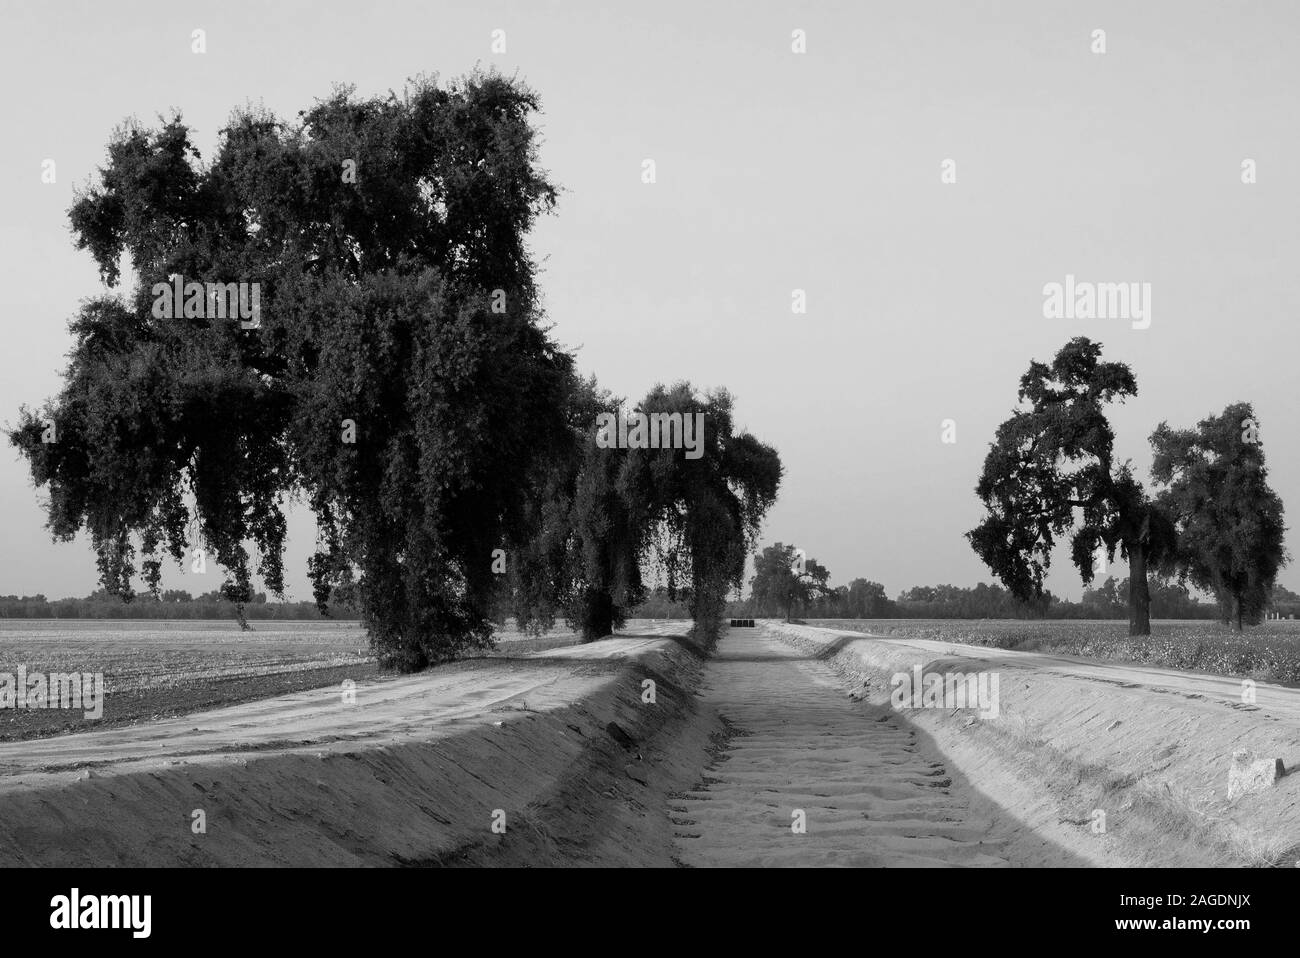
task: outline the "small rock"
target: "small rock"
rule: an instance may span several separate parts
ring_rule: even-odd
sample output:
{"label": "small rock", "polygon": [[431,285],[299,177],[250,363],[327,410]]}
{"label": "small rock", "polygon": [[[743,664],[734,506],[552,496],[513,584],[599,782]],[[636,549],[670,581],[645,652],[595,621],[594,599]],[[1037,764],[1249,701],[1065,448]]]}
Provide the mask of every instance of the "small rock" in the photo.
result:
{"label": "small rock", "polygon": [[1119,720],[1114,720],[1106,729],[1107,732],[1111,731],[1123,723]]}
{"label": "small rock", "polygon": [[648,779],[643,769],[636,765],[629,765],[625,767],[625,772],[629,778],[643,785],[648,785]]}
{"label": "small rock", "polygon": [[1286,774],[1282,759],[1259,759],[1250,750],[1239,750],[1234,752],[1230,772],[1227,798],[1231,800],[1239,795],[1258,792],[1266,790]]}

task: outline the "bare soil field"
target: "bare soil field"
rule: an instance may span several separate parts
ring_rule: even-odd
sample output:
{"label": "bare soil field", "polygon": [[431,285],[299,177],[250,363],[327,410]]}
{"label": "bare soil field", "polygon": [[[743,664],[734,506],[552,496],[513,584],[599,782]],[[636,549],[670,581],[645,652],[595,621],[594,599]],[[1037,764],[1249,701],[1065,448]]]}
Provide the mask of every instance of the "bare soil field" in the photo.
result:
{"label": "bare soil field", "polygon": [[[245,632],[232,621],[86,620],[28,620],[0,619],[0,672],[15,673],[21,665],[29,672],[103,673],[106,693],[102,718],[88,720],[80,710],[38,709],[0,709],[0,742],[152,720],[287,693],[377,678],[380,673],[359,622],[257,621]],[[572,645],[579,637],[565,629],[537,637],[506,628],[497,634],[498,647],[483,656],[509,656]]]}

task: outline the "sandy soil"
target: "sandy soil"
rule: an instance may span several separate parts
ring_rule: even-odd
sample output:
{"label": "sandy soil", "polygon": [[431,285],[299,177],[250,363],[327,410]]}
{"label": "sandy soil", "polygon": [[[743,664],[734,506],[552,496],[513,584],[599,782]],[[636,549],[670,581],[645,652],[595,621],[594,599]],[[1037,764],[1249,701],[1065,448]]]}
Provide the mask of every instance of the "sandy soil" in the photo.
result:
{"label": "sandy soil", "polygon": [[[768,633],[812,653],[865,693],[864,705],[889,706],[891,675],[920,666],[927,672],[1000,673],[1000,716],[976,722],[968,712],[907,708],[896,714],[932,737],[954,769],[970,776],[987,796],[1033,832],[1098,866],[1294,864],[1300,856],[1300,776],[1288,775],[1263,794],[1226,798],[1233,750],[1251,749],[1261,757],[1281,758],[1290,770],[1300,761],[1300,689],[1258,682],[1253,705],[1242,703],[1242,679],[1062,656],[914,639],[892,639],[811,627],[766,623]],[[1097,810],[1106,813],[1106,832],[1096,833],[1090,823]]]}
{"label": "sandy soil", "polygon": [[[784,643],[764,630],[732,629],[705,670],[703,700],[719,712],[731,736],[701,785],[671,803],[679,860],[690,866],[1006,866],[1012,864],[1079,864],[1069,852],[1026,835],[1021,824],[988,801],[948,765],[929,737],[886,707],[864,705],[846,698],[840,678],[825,663]],[[796,831],[796,817],[801,811],[806,830]]]}
{"label": "sandy soil", "polygon": [[[337,683],[177,717],[0,745],[0,865],[819,865],[930,866],[1290,864],[1300,840],[1300,776],[1287,776],[1266,793],[1226,800],[1230,752],[1242,746],[1295,763],[1300,690],[1259,684],[1255,705],[1242,705],[1238,679],[922,640],[897,640],[770,622],[729,632],[709,659],[691,642],[683,622],[638,622],[631,631],[593,644],[548,648],[555,637],[504,643],[497,653],[413,676],[357,680],[354,705]],[[959,710],[892,708],[888,678],[917,664],[926,672],[995,671],[1002,675],[999,717],[981,720]],[[1107,813],[1104,833],[1088,827],[1097,809]]]}

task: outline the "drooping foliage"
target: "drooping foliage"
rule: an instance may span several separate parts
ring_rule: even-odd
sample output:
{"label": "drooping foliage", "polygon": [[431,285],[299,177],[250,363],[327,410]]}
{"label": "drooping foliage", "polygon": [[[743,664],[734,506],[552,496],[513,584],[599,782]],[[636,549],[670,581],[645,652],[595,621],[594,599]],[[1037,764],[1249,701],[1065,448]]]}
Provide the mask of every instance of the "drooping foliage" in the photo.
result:
{"label": "drooping foliage", "polygon": [[[731,396],[722,390],[700,398],[688,383],[655,388],[632,410],[590,381],[575,392],[571,413],[573,439],[570,454],[548,479],[541,533],[521,558],[515,609],[519,621],[545,627],[560,613],[587,641],[608,635],[646,595],[643,568],[653,566],[664,578],[669,599],[684,597],[702,635],[715,636],[728,591],[741,584],[746,557],[779,486],[781,467],[776,452],[733,425]],[[637,436],[638,420],[644,426],[656,417],[674,424],[662,434],[680,441],[646,448],[647,432],[624,445],[615,436]],[[625,423],[621,430],[612,429],[601,439],[600,417]]]}
{"label": "drooping foliage", "polygon": [[636,513],[621,483],[627,459],[622,450],[598,445],[596,424],[601,414],[617,415],[622,402],[597,386],[594,376],[578,382],[569,404],[569,444],[542,478],[543,494],[537,497],[537,536],[523,548],[512,577],[514,615],[522,627],[548,628],[561,616],[588,641],[605,637],[625,623],[628,611],[646,597],[641,575],[646,519]]}
{"label": "drooping foliage", "polygon": [[700,636],[711,642],[718,634],[728,592],[741,586],[747,557],[752,551],[764,516],[775,501],[783,469],[777,452],[746,431],[737,431],[733,419],[733,398],[722,388],[700,396],[686,381],[668,388],[657,384],[635,409],[642,415],[700,416],[699,456],[688,456],[684,449],[660,448],[628,449],[624,485],[635,514],[646,517],[647,545],[653,549],[665,576],[670,597],[683,593]]}
{"label": "drooping foliage", "polygon": [[1153,479],[1164,487],[1158,496],[1162,506],[1174,519],[1178,532],[1176,564],[1181,576],[1218,598],[1224,621],[1241,630],[1243,624],[1258,624],[1268,608],[1277,574],[1286,562],[1284,512],[1281,500],[1269,485],[1259,424],[1250,403],[1234,403],[1221,414],[1202,419],[1195,429],[1175,430],[1162,422],[1150,438],[1155,454],[1152,470]]}
{"label": "drooping foliage", "polygon": [[[390,665],[412,670],[488,642],[492,551],[531,535],[530,503],[540,467],[568,437],[564,414],[573,365],[542,327],[525,233],[554,202],[555,190],[538,167],[531,119],[539,100],[525,86],[490,73],[445,85],[418,80],[402,94],[362,101],[345,88],[300,114],[293,124],[248,109],[233,115],[210,162],[204,162],[179,116],[152,131],[131,125],[114,136],[99,184],[80,197],[69,214],[78,245],[92,253],[108,286],[118,285],[125,253],[140,280],[126,297],[105,296],[86,304],[71,325],[74,341],[62,391],[39,412],[26,411],[10,439],[27,455],[36,484],[49,490],[48,525],[58,539],[89,531],[106,589],[128,597],[137,572],[156,590],[164,551],[178,560],[201,546],[226,570],[225,593],[237,601],[249,600],[253,566],[275,593],[283,591],[284,507],[290,496],[304,497],[317,517],[320,540],[309,569],[319,603],[352,580],[375,648]],[[184,282],[256,284],[261,300],[256,324],[205,315],[160,319],[156,305],[175,275]]]}

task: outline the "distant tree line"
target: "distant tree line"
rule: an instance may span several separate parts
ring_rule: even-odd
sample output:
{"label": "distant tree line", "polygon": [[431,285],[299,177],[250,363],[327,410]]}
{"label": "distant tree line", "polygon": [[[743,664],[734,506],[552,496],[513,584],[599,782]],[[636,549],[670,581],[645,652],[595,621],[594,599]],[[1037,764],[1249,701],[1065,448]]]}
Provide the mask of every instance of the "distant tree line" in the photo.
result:
{"label": "distant tree line", "polygon": [[[1127,619],[1130,610],[1129,579],[1109,577],[1097,587],[1085,588],[1080,602],[1059,598],[1046,589],[1035,601],[1022,600],[1000,585],[981,583],[972,587],[947,585],[911,587],[890,599],[881,583],[857,577],[844,586],[828,587],[828,569],[793,546],[777,542],[756,554],[750,597],[730,604],[728,614],[736,617],[879,618]],[[1174,576],[1151,575],[1148,584],[1151,616],[1160,619],[1230,619],[1232,607],[1216,601],[1202,601]],[[1300,615],[1300,595],[1275,584],[1263,610],[1284,616]]]}
{"label": "distant tree line", "polygon": [[[138,596],[129,604],[101,589],[86,597],[49,600],[42,594],[28,596],[0,595],[0,619],[123,619],[190,620],[217,619],[238,620],[240,614],[235,605],[217,589],[195,596],[184,590],[163,590],[157,598]],[[242,610],[244,618],[259,620],[286,620],[357,619],[358,612],[341,602],[333,602],[325,615],[314,601],[268,601],[266,592],[256,592]]]}
{"label": "distant tree line", "polygon": [[[731,617],[784,617],[794,615],[816,619],[900,618],[971,619],[1126,619],[1128,610],[1128,578],[1116,581],[1112,576],[1095,589],[1086,589],[1079,603],[1047,593],[1048,601],[1041,609],[1016,600],[1012,594],[998,585],[982,583],[970,588],[948,585],[911,587],[892,600],[880,583],[858,578],[789,607],[752,597],[727,602],[725,614]],[[86,597],[49,600],[42,594],[31,596],[0,595],[0,618],[109,619],[236,619],[235,606],[216,589],[195,597],[186,591],[168,589],[155,602],[142,597],[128,604],[100,589]],[[1153,619],[1222,619],[1222,610],[1214,603],[1201,601],[1176,581],[1153,577],[1150,583]],[[265,592],[258,592],[244,610],[248,619],[345,620],[358,618],[358,611],[335,599],[325,616],[314,602],[268,602]],[[646,591],[643,601],[625,611],[628,618],[691,619],[689,604],[680,595],[674,599],[662,585]],[[1300,616],[1300,594],[1276,585],[1268,611],[1284,618]],[[509,604],[501,606],[497,622],[505,623],[510,616]]]}

